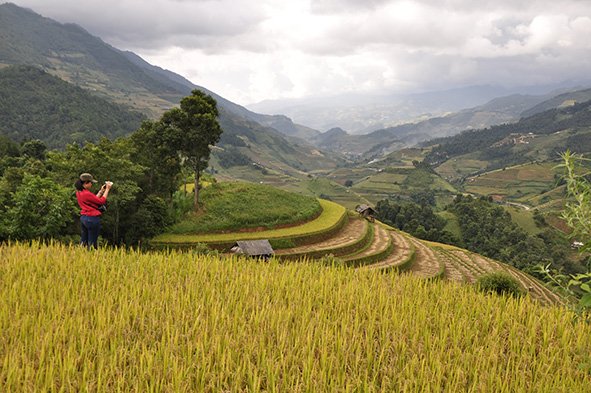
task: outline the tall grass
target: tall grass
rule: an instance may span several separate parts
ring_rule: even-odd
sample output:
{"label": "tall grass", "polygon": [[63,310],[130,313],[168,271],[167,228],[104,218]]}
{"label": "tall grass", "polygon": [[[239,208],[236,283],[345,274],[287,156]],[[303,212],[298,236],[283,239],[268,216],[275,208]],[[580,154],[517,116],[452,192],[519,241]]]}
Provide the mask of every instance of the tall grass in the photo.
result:
{"label": "tall grass", "polygon": [[575,320],[569,311],[559,308],[546,308],[526,300],[482,295],[467,287],[441,282],[423,281],[412,276],[401,276],[326,267],[304,262],[283,265],[236,259],[219,259],[176,252],[144,254],[119,250],[90,251],[58,245],[45,246],[0,245],[0,385],[3,391],[274,391],[372,391],[583,392],[591,385],[589,366],[591,347],[591,326]]}

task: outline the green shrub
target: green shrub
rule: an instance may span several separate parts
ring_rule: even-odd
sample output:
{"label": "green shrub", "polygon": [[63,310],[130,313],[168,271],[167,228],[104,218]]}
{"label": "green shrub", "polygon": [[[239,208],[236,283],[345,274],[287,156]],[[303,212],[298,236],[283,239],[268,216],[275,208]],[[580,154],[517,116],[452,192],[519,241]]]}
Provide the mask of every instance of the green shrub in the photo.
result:
{"label": "green shrub", "polygon": [[495,293],[501,295],[507,295],[517,297],[524,295],[525,291],[517,280],[509,274],[501,272],[494,272],[480,276],[477,281],[477,288],[481,291],[487,293]]}
{"label": "green shrub", "polygon": [[270,239],[270,243],[274,250],[275,249],[284,249],[296,247],[296,244],[293,239],[289,238],[280,239],[282,238],[278,239]]}

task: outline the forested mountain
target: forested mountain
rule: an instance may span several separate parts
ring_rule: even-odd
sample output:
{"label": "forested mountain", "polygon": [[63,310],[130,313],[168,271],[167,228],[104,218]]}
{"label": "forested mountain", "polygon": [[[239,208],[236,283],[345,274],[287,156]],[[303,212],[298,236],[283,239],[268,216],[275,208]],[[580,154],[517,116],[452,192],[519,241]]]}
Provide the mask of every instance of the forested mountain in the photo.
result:
{"label": "forested mountain", "polygon": [[584,153],[591,152],[591,100],[581,103],[566,107],[552,109],[521,119],[518,123],[495,126],[486,129],[467,131],[455,136],[431,141],[429,145],[436,145],[426,158],[429,163],[437,165],[453,157],[470,154],[471,158],[489,161],[488,170],[535,160],[554,159],[558,157],[558,153],[568,149],[575,152]]}
{"label": "forested mountain", "polygon": [[[137,109],[151,118],[157,118],[167,109],[178,104],[180,98],[189,94],[192,89],[197,88],[211,95],[217,100],[220,111],[220,121],[225,127],[221,147],[229,140],[244,139],[258,152],[252,156],[261,157],[271,166],[276,165],[290,171],[291,162],[301,162],[303,166],[295,168],[295,172],[301,169],[309,170],[325,164],[329,168],[337,165],[333,155],[326,155],[301,139],[292,141],[277,130],[289,135],[302,136],[315,132],[294,124],[287,118],[255,114],[202,87],[196,86],[184,78],[169,71],[151,65],[133,53],[121,51],[105,43],[99,38],[93,36],[75,24],[62,24],[39,15],[30,10],[9,3],[0,5],[0,67],[8,65],[28,65],[37,67],[100,97]],[[70,136],[53,135],[55,142],[52,146],[58,146],[60,141],[72,140]],[[277,146],[291,146],[292,156],[285,158],[280,152],[285,149]],[[254,137],[247,138],[241,133],[246,130]],[[19,140],[23,137],[12,133],[12,138]],[[44,118],[36,118],[35,122],[45,122]],[[109,130],[112,135],[119,134],[114,130]],[[256,145],[258,141],[266,141],[261,145]],[[27,122],[23,122],[22,127],[28,127]],[[97,134],[93,134],[89,139],[93,139]],[[77,134],[75,140],[81,139]]]}
{"label": "forested mountain", "polygon": [[537,105],[526,110],[521,113],[522,117],[528,117],[547,110],[562,107],[573,105],[576,103],[579,103],[591,100],[591,89],[582,89],[584,90],[579,90],[565,93],[561,94],[542,102]]}
{"label": "forested mountain", "polygon": [[68,83],[41,70],[30,66],[11,66],[0,70],[0,133],[5,135],[16,141],[31,139],[40,139],[52,148],[61,147],[73,142],[97,141],[102,137],[113,138],[128,134],[138,128],[145,115],[91,94],[85,90]]}

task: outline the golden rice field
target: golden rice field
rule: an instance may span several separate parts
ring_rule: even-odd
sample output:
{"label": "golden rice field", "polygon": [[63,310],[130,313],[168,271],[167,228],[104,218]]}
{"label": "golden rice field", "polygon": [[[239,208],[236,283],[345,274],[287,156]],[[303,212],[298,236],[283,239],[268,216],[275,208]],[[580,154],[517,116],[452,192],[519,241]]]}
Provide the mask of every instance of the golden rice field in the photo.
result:
{"label": "golden rice field", "polygon": [[318,392],[332,391],[435,392],[585,392],[591,385],[591,326],[577,319],[566,309],[542,306],[526,298],[519,300],[483,295],[466,286],[442,281],[422,280],[414,276],[327,267],[305,262],[283,264],[207,257],[175,252],[146,254],[116,250],[89,251],[75,246],[0,245],[0,384],[2,392],[79,391],[133,391],[144,392],[221,391]]}

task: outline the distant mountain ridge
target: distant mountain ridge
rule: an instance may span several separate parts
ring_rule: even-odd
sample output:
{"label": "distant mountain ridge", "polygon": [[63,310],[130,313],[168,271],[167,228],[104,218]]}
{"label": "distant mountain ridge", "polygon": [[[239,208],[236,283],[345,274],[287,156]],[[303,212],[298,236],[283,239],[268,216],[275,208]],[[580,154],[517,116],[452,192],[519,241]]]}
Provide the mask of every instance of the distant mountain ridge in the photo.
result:
{"label": "distant mountain ridge", "polygon": [[574,86],[581,86],[573,81],[568,83],[543,86],[526,86],[512,89],[491,85],[469,86],[447,90],[408,94],[388,94],[376,95],[353,93],[334,96],[296,99],[269,100],[254,104],[248,105],[249,109],[259,112],[273,114],[282,113],[297,122],[322,131],[337,127],[344,129],[351,134],[366,134],[381,129],[392,128],[403,124],[416,123],[434,117],[440,117],[466,109],[481,106],[497,98],[518,94],[526,96],[537,96],[565,88],[572,90]]}
{"label": "distant mountain ridge", "polygon": [[415,123],[410,123],[378,130],[362,135],[351,135],[344,132],[328,135],[322,134],[312,140],[316,145],[327,150],[342,151],[368,159],[378,158],[401,148],[411,146],[432,139],[453,136],[463,131],[470,130],[482,129],[496,125],[517,122],[522,117],[522,113],[532,108],[544,106],[550,108],[557,107],[568,97],[577,97],[581,99],[588,95],[591,99],[591,89],[586,93],[571,92],[560,95],[561,99],[553,99],[563,91],[552,92],[542,95],[527,95],[517,94],[496,98],[482,105],[472,108],[465,109],[445,116],[431,118]]}
{"label": "distant mountain ridge", "polygon": [[426,156],[425,160],[432,165],[440,165],[447,161],[461,156],[487,163],[486,171],[531,161],[557,160],[560,153],[568,149],[577,153],[591,153],[591,100],[565,107],[552,108],[522,119],[516,123],[499,125],[484,129],[467,131],[455,136],[433,140],[424,144],[433,146],[432,151]]}

